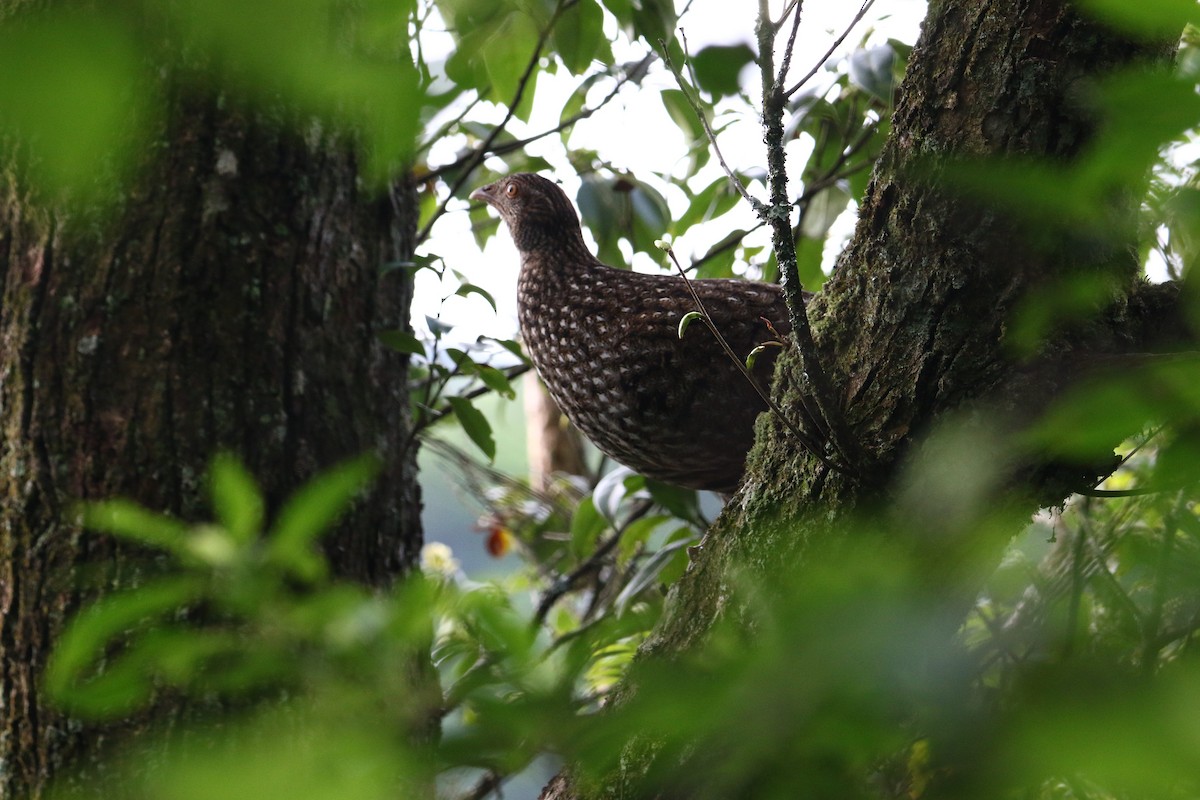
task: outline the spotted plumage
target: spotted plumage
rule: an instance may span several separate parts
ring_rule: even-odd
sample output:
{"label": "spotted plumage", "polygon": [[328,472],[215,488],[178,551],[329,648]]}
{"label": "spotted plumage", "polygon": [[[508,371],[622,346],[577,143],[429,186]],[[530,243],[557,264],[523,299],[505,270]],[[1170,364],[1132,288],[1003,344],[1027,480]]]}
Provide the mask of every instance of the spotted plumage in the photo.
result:
{"label": "spotted plumage", "polygon": [[[573,423],[606,454],[648,477],[683,487],[731,492],[738,486],[753,438],[753,421],[766,405],[724,353],[706,327],[698,322],[689,326],[682,340],[676,335],[681,317],[696,308],[683,280],[679,276],[642,274],[605,266],[587,250],[573,205],[555,183],[533,174],[516,174],[474,191],[470,197],[490,203],[507,224],[523,261],[518,284],[518,316],[526,349],[549,391]],[[725,338],[742,358],[770,336],[764,317],[782,334],[789,332],[787,308],[778,286],[738,280],[697,280],[692,283]],[[766,386],[773,359],[770,355],[756,363],[755,377]]]}

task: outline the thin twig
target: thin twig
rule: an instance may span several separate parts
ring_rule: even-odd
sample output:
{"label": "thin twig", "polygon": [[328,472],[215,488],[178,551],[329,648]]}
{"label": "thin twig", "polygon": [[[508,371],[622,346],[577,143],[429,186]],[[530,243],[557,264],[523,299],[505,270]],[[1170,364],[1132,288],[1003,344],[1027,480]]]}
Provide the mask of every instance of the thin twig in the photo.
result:
{"label": "thin twig", "polygon": [[653,505],[648,499],[638,503],[614,533],[598,546],[591,556],[570,573],[560,579],[543,593],[533,618],[532,626],[537,627],[543,624],[551,609],[557,601],[574,589],[580,579],[600,569],[603,561],[616,546],[630,525],[647,514]]}
{"label": "thin twig", "polygon": [[[640,81],[649,66],[658,54],[651,52],[620,77],[606,96],[595,105],[584,109],[561,121],[558,125],[523,139],[515,140],[492,146],[484,155],[503,155],[523,148],[530,144],[548,136],[558,133],[592,116],[603,108],[616,97],[619,92],[627,83]],[[458,170],[474,156],[474,151],[450,163],[440,166],[425,173],[425,177],[437,177],[445,173]]]}
{"label": "thin twig", "polygon": [[[422,153],[429,149],[435,143],[446,137],[450,131],[462,121],[483,99],[477,94],[466,105],[461,112],[441,126],[437,132],[431,136],[417,149],[416,154]],[[468,156],[465,156],[454,163],[458,164],[465,161]],[[437,172],[424,174],[424,178],[432,177]]]}
{"label": "thin twig", "polygon": [[[784,52],[783,61],[778,75],[776,81],[776,86],[777,90],[782,90],[783,85],[786,80],[786,76],[790,68],[795,42],[797,37],[801,19],[802,6],[798,1],[795,7],[795,14],[787,45]],[[787,16],[781,17],[781,23]]]}
{"label": "thin twig", "polygon": [[[692,94],[689,84],[680,71],[670,60],[666,43],[660,39],[659,43],[663,53],[664,62],[672,73],[683,95],[698,118],[721,167],[734,187],[756,212],[761,214],[766,205],[750,194],[739,178],[728,165],[721,151],[714,133],[700,103]],[[680,29],[685,55],[689,60],[686,36]]]}
{"label": "thin twig", "polygon": [[859,467],[863,462],[858,445],[844,428],[840,407],[833,400],[834,394],[831,382],[819,359],[808,316],[805,298],[798,271],[795,240],[790,219],[791,203],[788,199],[786,161],[783,139],[783,114],[786,100],[776,83],[774,73],[774,31],[770,22],[767,0],[759,0],[758,38],[763,99],[764,140],[767,145],[767,178],[771,204],[759,214],[772,228],[772,239],[792,326],[792,334],[800,353],[802,366],[818,412],[817,417],[827,430],[834,448],[848,464]]}
{"label": "thin twig", "polygon": [[862,5],[848,26],[821,58],[816,63],[808,73],[783,94],[784,99],[789,98],[806,84],[825,64],[842,44],[851,32],[863,18],[876,0],[864,0]]}
{"label": "thin twig", "polygon": [[514,116],[540,60],[542,52],[549,37],[564,9],[573,4],[577,0],[559,0],[550,18],[540,34],[532,54],[520,78],[512,99],[509,103],[504,118],[474,150],[463,165],[462,171],[451,186],[447,195],[417,235],[416,242],[419,247],[428,237],[432,227],[445,212],[448,205],[471,176],[475,168],[481,163],[496,140],[505,129]]}
{"label": "thin twig", "polygon": [[787,417],[749,371],[741,357],[736,354],[718,329],[672,249],[668,246],[664,250],[684,280],[702,321],[716,339],[726,354],[772,412],[791,432],[801,444],[823,463],[830,468],[844,473],[848,471],[845,467],[831,462],[824,453],[819,443],[805,433]]}

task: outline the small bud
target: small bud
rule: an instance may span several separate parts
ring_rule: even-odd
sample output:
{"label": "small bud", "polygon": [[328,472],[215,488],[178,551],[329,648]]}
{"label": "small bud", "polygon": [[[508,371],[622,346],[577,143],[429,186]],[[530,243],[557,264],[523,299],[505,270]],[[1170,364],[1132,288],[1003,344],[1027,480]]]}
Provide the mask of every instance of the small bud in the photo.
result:
{"label": "small bud", "polygon": [[699,311],[691,311],[684,315],[679,322],[678,331],[678,338],[682,339],[688,326],[694,321],[703,318]]}
{"label": "small bud", "polygon": [[766,345],[758,345],[750,352],[746,359],[745,363],[747,370],[753,370],[754,366],[759,355],[766,349]]}
{"label": "small bud", "polygon": [[670,252],[671,249],[671,245],[669,240],[665,238],[661,239],[655,239],[654,246],[664,252]]}

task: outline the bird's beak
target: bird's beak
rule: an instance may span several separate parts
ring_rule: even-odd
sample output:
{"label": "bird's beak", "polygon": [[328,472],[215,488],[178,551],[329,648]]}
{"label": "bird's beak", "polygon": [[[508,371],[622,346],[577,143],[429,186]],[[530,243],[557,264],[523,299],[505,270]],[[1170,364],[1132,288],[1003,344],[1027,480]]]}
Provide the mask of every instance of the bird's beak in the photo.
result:
{"label": "bird's beak", "polygon": [[479,201],[490,203],[492,198],[490,193],[491,185],[487,185],[476,189],[469,194],[469,199]]}

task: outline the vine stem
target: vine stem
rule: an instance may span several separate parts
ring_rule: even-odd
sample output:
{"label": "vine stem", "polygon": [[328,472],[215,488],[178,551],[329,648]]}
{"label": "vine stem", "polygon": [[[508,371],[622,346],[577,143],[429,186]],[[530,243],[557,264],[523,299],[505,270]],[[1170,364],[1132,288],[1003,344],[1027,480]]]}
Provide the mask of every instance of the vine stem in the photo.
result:
{"label": "vine stem", "polygon": [[849,472],[846,467],[830,460],[825,454],[820,442],[812,438],[784,414],[765,389],[754,378],[742,359],[732,348],[716,326],[694,286],[676,256],[672,248],[666,242],[659,242],[659,246],[668,256],[686,285],[701,320],[712,334],[726,354],[772,412],[789,430],[804,447],[830,469],[844,473]]}

